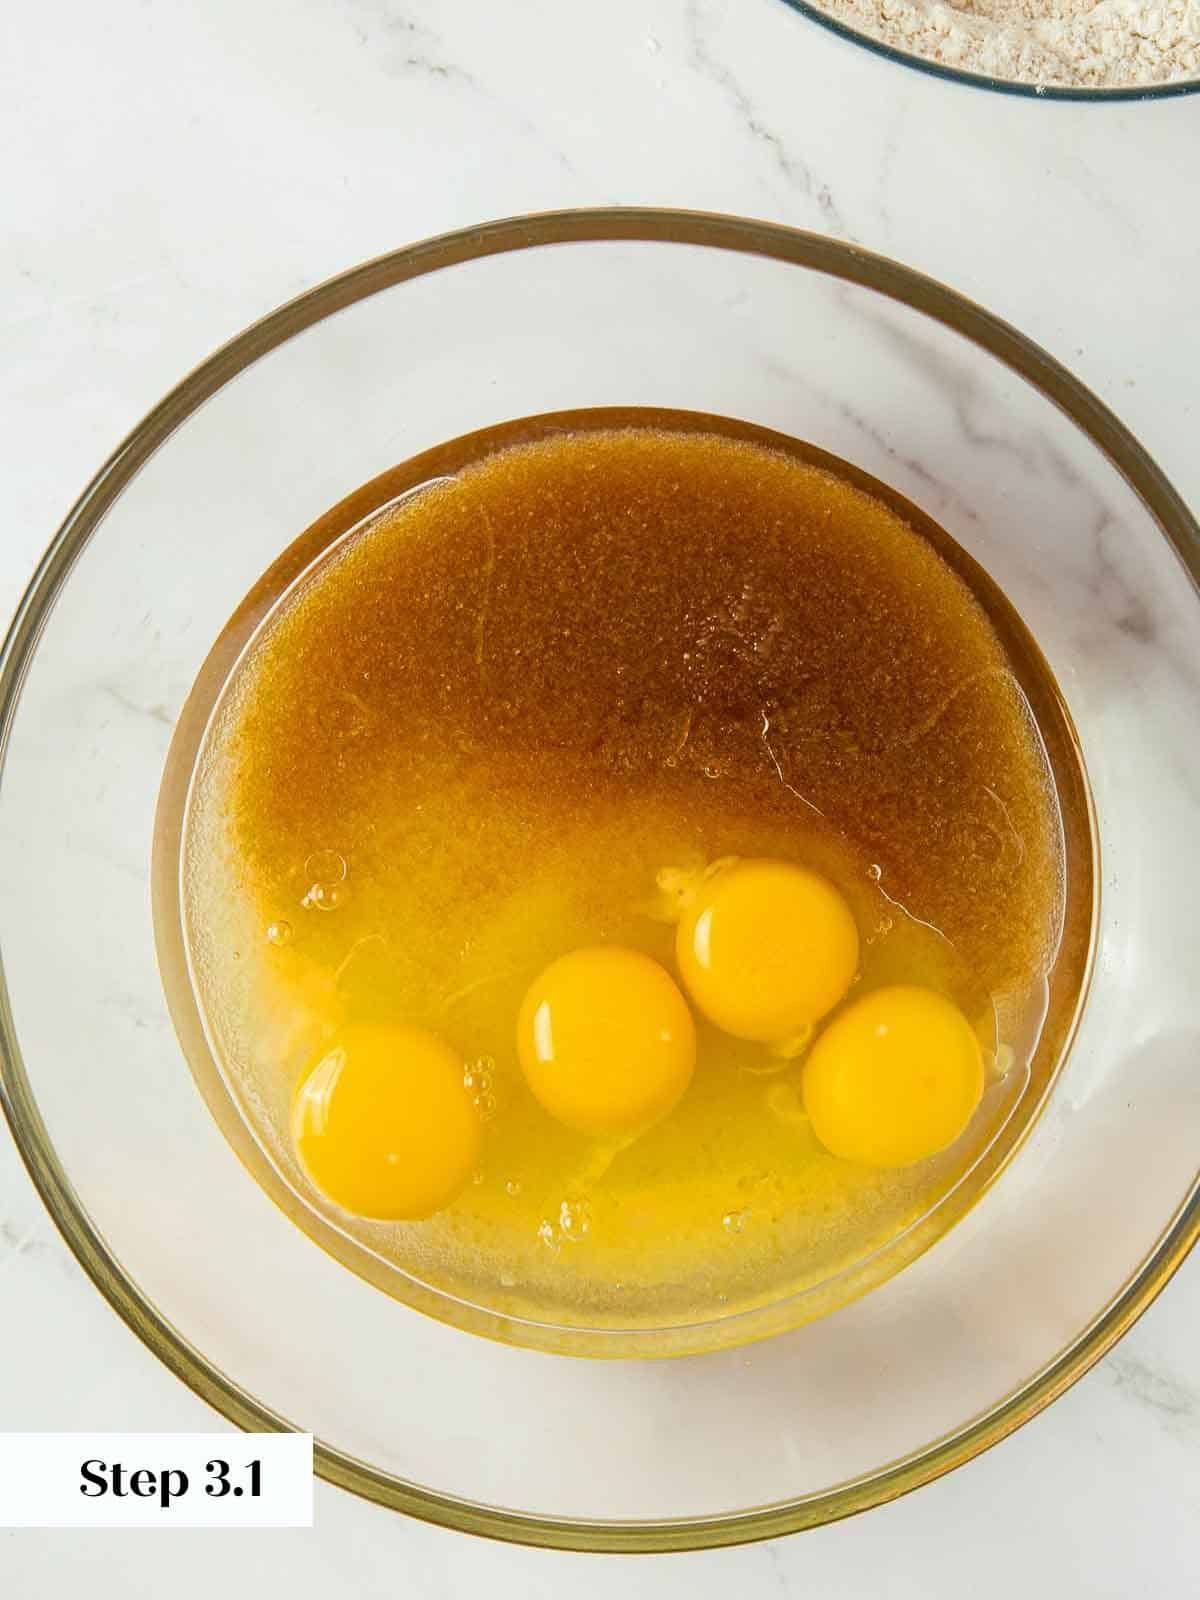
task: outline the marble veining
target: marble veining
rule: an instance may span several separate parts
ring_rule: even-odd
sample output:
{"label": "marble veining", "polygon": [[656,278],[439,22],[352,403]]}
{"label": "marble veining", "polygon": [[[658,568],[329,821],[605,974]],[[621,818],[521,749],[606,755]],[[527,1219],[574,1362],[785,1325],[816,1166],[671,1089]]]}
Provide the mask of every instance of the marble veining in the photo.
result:
{"label": "marble veining", "polygon": [[117,685],[110,683],[101,683],[97,687],[126,713],[139,718],[146,718],[170,728],[174,727],[175,715],[165,703],[159,702],[143,704],[131,698]]}
{"label": "marble veining", "polygon": [[351,29],[378,69],[391,79],[422,78],[449,89],[463,89],[487,103],[519,132],[549,153],[565,173],[572,175],[576,170],[569,156],[552,141],[492,84],[480,79],[473,71],[452,60],[438,32],[428,24],[382,0],[348,0],[345,7]]}
{"label": "marble veining", "polygon": [[765,149],[774,167],[793,188],[814,205],[824,227],[844,238],[854,239],[840,213],[829,184],[821,180],[778,130],[770,125],[733,69],[715,54],[712,46],[704,0],[686,0],[685,15],[691,66],[719,89],[750,140]]}
{"label": "marble veining", "polygon": [[36,1237],[33,1226],[21,1229],[11,1223],[0,1220],[0,1263],[41,1248],[41,1243]]}
{"label": "marble veining", "polygon": [[1102,1370],[1110,1384],[1124,1397],[1157,1416],[1164,1428],[1193,1443],[1200,1442],[1200,1390],[1176,1376],[1150,1366],[1128,1351],[1119,1348],[1110,1354]]}

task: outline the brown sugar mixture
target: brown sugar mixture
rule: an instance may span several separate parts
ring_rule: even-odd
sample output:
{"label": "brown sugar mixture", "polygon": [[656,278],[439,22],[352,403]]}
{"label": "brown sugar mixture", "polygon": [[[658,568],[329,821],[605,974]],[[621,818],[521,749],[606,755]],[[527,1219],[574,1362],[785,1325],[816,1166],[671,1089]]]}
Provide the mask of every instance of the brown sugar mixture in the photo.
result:
{"label": "brown sugar mixture", "polygon": [[[810,448],[751,426],[693,414],[601,411],[527,419],[452,443],[376,481],[312,529],[263,581],[230,628],[263,618],[228,679],[199,754],[183,833],[183,915],[195,993],[233,1095],[270,1160],[305,1203],[399,1272],[507,1314],[566,1325],[639,1327],[704,1320],[810,1288],[865,1257],[929,1211],[977,1161],[1028,1087],[1064,923],[1066,846],[1085,803],[1049,672],[1003,595],[942,531],[886,490]],[[919,983],[954,1000],[982,1042],[989,1084],[966,1134],[939,1156],[893,1171],[837,1160],[812,1135],[800,1091],[801,1056],[786,1059],[697,1019],[695,1078],[674,1112],[639,1138],[614,1147],[555,1121],[533,1098],[518,1066],[514,1022],[531,979],[563,952],[613,941],[674,969],[674,888],[729,855],[799,863],[830,878],[852,910],[862,945],[855,990]],[[316,1055],[346,1023],[394,1020],[431,1030],[461,1058],[484,1132],[473,1180],[427,1221],[384,1222],[343,1215],[307,1180],[288,1137],[291,1096]]]}

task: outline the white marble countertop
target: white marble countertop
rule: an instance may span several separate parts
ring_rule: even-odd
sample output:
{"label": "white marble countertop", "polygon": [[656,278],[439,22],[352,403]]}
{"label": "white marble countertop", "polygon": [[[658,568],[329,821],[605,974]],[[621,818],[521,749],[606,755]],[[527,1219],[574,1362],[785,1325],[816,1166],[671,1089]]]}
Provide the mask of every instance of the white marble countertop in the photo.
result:
{"label": "white marble countertop", "polygon": [[[465,0],[62,0],[52,7],[7,6],[0,27],[0,126],[5,198],[0,218],[0,393],[6,450],[0,486],[0,613],[7,613],[65,508],[106,453],[168,385],[221,340],[296,291],[360,259],[442,229],[515,212],[585,204],[663,204],[754,214],[851,238],[940,277],[1019,325],[1087,380],[1136,432],[1194,505],[1200,504],[1197,395],[1200,214],[1195,205],[1200,98],[1113,106],[1048,105],[941,84],[840,42],[775,0],[509,0],[490,8]],[[198,1596],[272,1581],[297,1597],[457,1596],[478,1585],[512,1596],[725,1594],[1005,1598],[1016,1588],[1066,1596],[1186,1595],[1200,1590],[1200,1264],[1190,1263],[1114,1353],[1045,1414],[983,1458],[892,1506],[785,1542],[701,1555],[640,1559],[564,1556],[496,1546],[421,1526],[319,1485],[315,1529],[296,1533],[0,1533],[0,1588],[11,1595]],[[212,1414],[159,1367],[92,1290],[56,1235],[5,1137],[0,1138],[0,1428],[188,1429],[217,1426]]]}

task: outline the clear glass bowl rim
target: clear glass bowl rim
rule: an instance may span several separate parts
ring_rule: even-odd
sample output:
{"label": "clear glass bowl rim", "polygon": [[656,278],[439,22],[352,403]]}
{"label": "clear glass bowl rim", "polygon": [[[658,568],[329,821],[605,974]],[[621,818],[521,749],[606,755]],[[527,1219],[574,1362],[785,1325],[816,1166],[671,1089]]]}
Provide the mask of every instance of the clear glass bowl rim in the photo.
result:
{"label": "clear glass bowl rim", "polygon": [[[1200,587],[1200,526],[1154,461],[1107,407],[1044,350],[967,298],[899,263],[839,240],[762,221],[698,212],[620,207],[556,212],[498,220],[427,239],[363,263],[308,290],[237,335],[191,372],[148,413],[98,471],[56,532],[16,611],[0,654],[0,785],[18,701],[44,625],[80,553],[106,513],[145,462],[203,402],[256,360],[319,321],[386,288],[463,262],[550,244],[622,241],[683,244],[772,258],[871,290],[927,316],[972,342],[1017,373],[1067,415],[1122,474]],[[813,1495],[710,1518],[619,1523],[533,1516],[478,1504],[390,1476],[318,1440],[313,1460],[318,1476],[375,1502],[453,1529],[515,1542],[563,1549],[636,1553],[712,1547],[772,1537],[826,1523],[891,1500],[970,1460],[1037,1414],[1105,1354],[1160,1292],[1200,1236],[1200,1179],[1196,1180],[1137,1269],[1073,1342],[989,1410],[907,1457]],[[165,1366],[226,1418],[247,1431],[291,1431],[299,1425],[276,1414],[214,1365],[170,1325],[123,1268],[93,1225],[59,1159],[39,1111],[18,1043],[0,949],[0,1099],[20,1155],[67,1246],[115,1311]]]}
{"label": "clear glass bowl rim", "polygon": [[1200,92],[1200,78],[1180,79],[1151,84],[1104,87],[1049,85],[967,71],[912,52],[900,50],[867,32],[837,18],[822,9],[816,0],[784,0],[792,9],[841,38],[887,60],[945,81],[1018,97],[1046,101],[1085,103],[1116,103],[1157,100]]}

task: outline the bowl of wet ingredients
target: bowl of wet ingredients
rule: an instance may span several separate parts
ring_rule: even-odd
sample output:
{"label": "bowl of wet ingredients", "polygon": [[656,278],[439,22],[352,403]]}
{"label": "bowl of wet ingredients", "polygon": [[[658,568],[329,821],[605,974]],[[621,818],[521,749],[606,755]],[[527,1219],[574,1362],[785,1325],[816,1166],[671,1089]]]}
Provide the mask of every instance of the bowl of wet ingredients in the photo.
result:
{"label": "bowl of wet ingredients", "polygon": [[[1196,523],[1141,447],[1091,393],[1016,331],[908,268],[830,240],[729,217],[604,210],[517,219],[399,250],[314,290],[226,347],[151,414],[79,501],[24,603],[3,658],[4,1104],[24,1155],[73,1248],[112,1303],[170,1366],[239,1424],[311,1429],[322,1474],[380,1502],[474,1532],[588,1549],[663,1549],[765,1536],[841,1516],[924,1482],[1028,1419],[1105,1350],[1164,1283],[1195,1237],[1193,976],[1186,922],[1199,885],[1189,844],[1195,769]],[[105,939],[44,912],[69,896],[104,907]]]}

